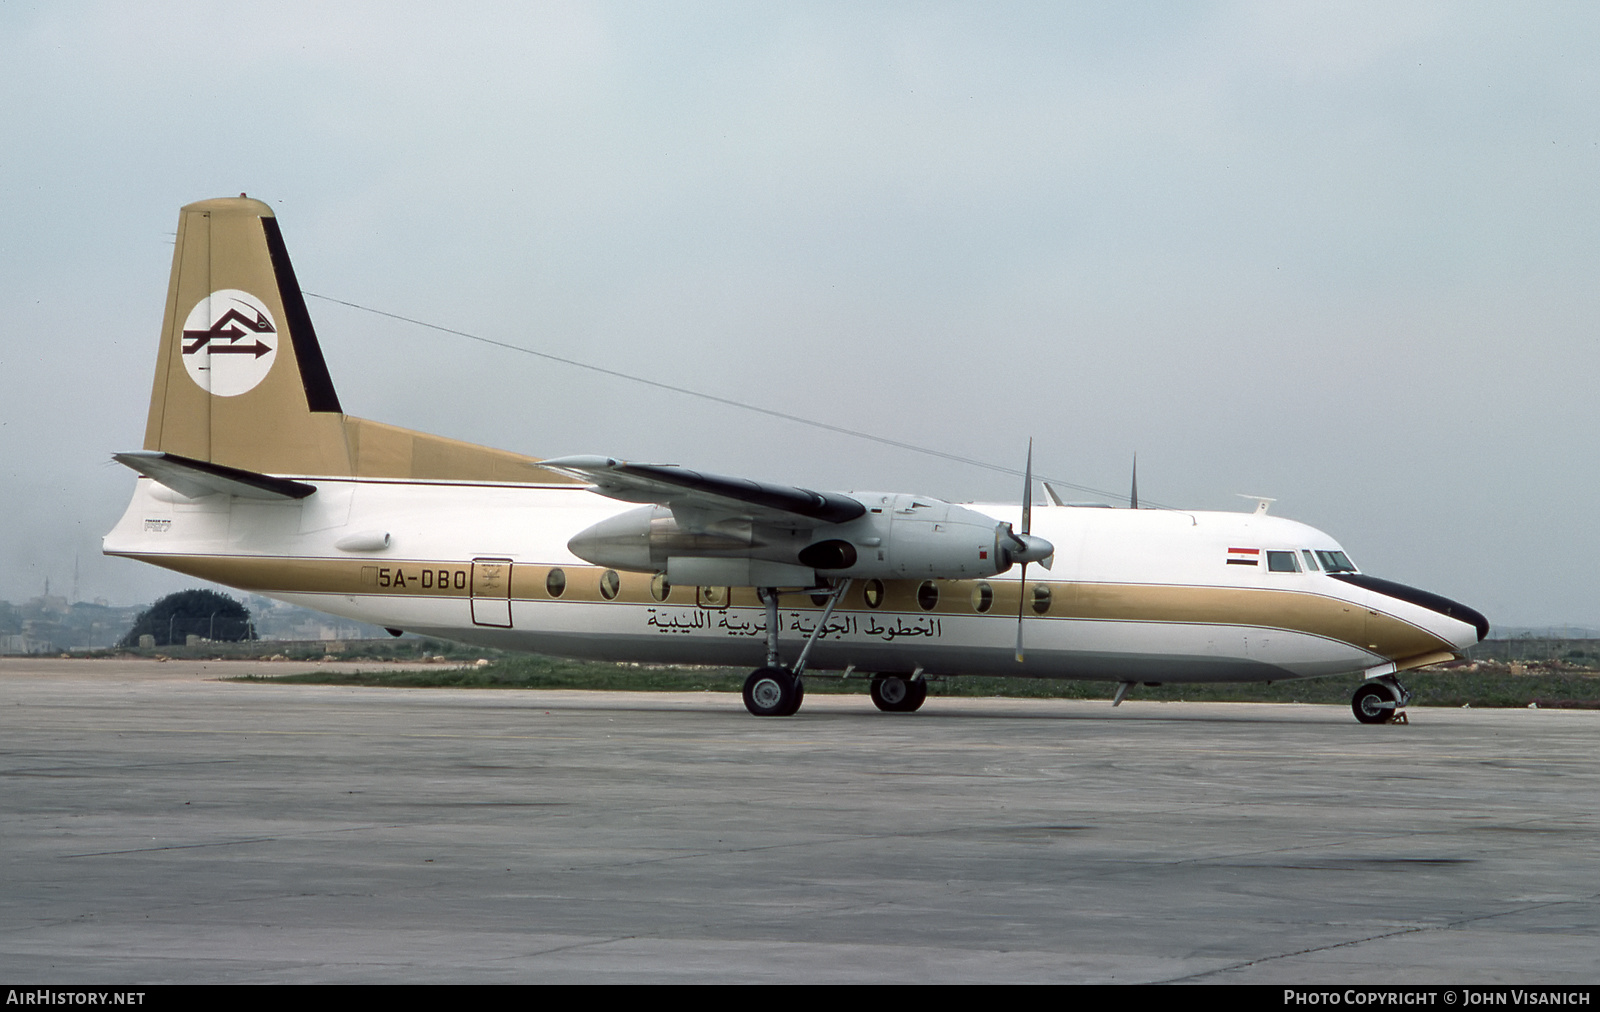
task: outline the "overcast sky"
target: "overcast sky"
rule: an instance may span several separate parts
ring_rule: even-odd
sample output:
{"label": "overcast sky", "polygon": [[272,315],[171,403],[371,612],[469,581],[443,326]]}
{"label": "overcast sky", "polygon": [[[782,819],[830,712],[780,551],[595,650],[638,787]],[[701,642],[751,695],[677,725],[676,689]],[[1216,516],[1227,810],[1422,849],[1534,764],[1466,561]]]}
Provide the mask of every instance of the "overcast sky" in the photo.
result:
{"label": "overcast sky", "polygon": [[[76,557],[81,597],[139,604],[190,582],[98,551],[134,485],[109,454],[141,445],[178,207],[244,191],[273,205],[307,291],[964,456],[1019,468],[1031,435],[1039,472],[1123,494],[1136,450],[1143,497],[1188,508],[1249,509],[1236,492],[1278,497],[1273,511],[1327,530],[1370,572],[1458,598],[1502,625],[1600,624],[1594,393],[1600,357],[1600,8],[1592,3],[618,4],[126,4],[0,2],[0,474],[10,507],[0,540],[0,599],[69,591]],[[353,414],[543,456],[600,452],[832,489],[889,488],[955,499],[1016,500],[1018,479],[590,373],[308,299],[344,408]]]}

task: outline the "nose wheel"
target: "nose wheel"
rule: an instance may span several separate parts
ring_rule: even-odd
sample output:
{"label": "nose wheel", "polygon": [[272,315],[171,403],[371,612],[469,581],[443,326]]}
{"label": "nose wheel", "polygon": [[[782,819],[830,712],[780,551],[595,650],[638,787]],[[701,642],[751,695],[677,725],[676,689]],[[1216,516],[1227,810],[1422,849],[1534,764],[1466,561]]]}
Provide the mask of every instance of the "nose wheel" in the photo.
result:
{"label": "nose wheel", "polygon": [[1407,723],[1403,708],[1412,698],[1411,694],[1390,675],[1365,682],[1356,691],[1352,699],[1352,710],[1357,720],[1364,724]]}

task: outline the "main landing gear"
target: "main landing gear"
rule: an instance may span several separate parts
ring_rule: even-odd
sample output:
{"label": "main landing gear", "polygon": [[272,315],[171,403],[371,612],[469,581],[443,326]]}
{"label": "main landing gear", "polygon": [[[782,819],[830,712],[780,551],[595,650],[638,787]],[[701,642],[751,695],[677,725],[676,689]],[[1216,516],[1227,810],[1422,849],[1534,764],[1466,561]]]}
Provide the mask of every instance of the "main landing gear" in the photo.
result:
{"label": "main landing gear", "polygon": [[830,589],[826,606],[815,628],[807,640],[792,670],[781,665],[778,647],[778,592],[776,588],[758,588],[758,594],[767,609],[767,664],[748,675],[743,688],[743,700],[750,714],[763,717],[789,717],[797,712],[804,698],[804,684],[801,677],[810,651],[817,638],[825,628],[835,606],[852,581],[846,578]]}
{"label": "main landing gear", "polygon": [[928,683],[922,678],[893,674],[880,674],[872,678],[870,688],[871,699],[879,710],[885,712],[913,712],[919,709],[927,697]]}
{"label": "main landing gear", "polygon": [[799,709],[804,697],[804,683],[798,676],[782,666],[771,666],[758,669],[749,675],[743,687],[743,699],[748,711],[755,716],[791,716]]}
{"label": "main landing gear", "polygon": [[1364,682],[1356,691],[1352,700],[1352,710],[1357,720],[1363,724],[1408,723],[1402,708],[1412,699],[1412,694],[1401,685],[1393,675],[1387,675]]}
{"label": "main landing gear", "polygon": [[[778,648],[778,592],[772,588],[758,588],[758,594],[767,610],[767,664],[749,674],[744,684],[742,695],[745,706],[752,715],[763,717],[785,717],[794,715],[800,708],[805,692],[802,676],[811,649],[820,633],[825,629],[832,610],[849,586],[850,580],[843,580],[829,591],[826,607],[800,653],[792,669],[782,665]],[[870,694],[875,707],[884,712],[908,713],[918,710],[926,700],[928,688],[920,667],[911,674],[879,674],[872,676]]]}

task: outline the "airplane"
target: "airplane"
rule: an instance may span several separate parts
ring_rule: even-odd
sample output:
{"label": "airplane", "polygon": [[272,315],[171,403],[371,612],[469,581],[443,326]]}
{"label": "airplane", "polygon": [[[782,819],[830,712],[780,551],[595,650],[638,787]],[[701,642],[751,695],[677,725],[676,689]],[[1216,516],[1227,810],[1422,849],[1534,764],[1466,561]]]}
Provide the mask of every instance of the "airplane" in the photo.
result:
{"label": "airplane", "polygon": [[1361,723],[1400,721],[1410,697],[1398,673],[1459,658],[1489,630],[1485,616],[1450,599],[1362,573],[1327,533],[1257,509],[1242,513],[1062,505],[1032,503],[1031,443],[1021,505],[960,504],[902,491],[825,492],[597,455],[537,459],[344,414],[272,209],[241,194],[182,207],[143,448],[113,455],[138,474],[132,499],[102,551],[362,622],[485,646],[596,660],[752,666],[742,697],[754,716],[792,716],[802,707],[805,671],[862,672],[878,710],[909,713],[923,706],[930,677],[997,675],[1114,681],[1116,706],[1136,683],[1259,682],[1361,673],[1351,708]]}

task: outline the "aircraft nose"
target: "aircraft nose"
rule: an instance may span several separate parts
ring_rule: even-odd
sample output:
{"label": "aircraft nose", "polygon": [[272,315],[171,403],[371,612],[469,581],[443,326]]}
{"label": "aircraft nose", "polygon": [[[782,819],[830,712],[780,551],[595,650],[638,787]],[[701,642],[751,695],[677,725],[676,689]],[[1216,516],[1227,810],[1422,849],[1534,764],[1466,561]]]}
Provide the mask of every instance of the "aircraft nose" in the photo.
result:
{"label": "aircraft nose", "polygon": [[1343,573],[1329,575],[1373,592],[1414,604],[1472,627],[1476,632],[1476,640],[1469,639],[1471,633],[1465,633],[1459,645],[1463,649],[1486,638],[1490,627],[1488,620],[1483,614],[1463,604],[1433,593],[1364,574]]}

